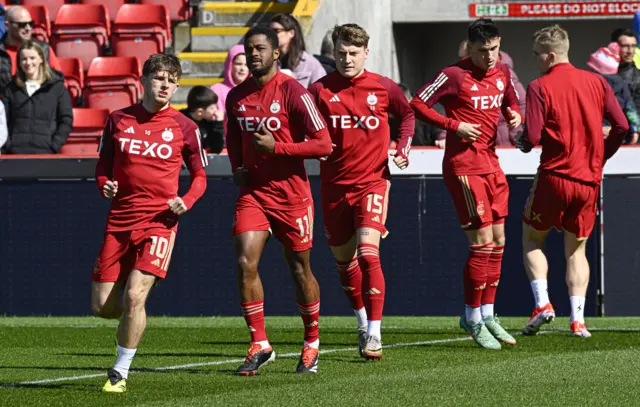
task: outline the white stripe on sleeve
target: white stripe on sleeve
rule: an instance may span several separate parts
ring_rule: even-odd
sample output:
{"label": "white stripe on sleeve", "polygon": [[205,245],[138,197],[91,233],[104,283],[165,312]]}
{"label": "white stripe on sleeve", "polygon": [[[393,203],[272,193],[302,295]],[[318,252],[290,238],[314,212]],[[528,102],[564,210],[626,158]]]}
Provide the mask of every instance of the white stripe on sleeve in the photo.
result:
{"label": "white stripe on sleeve", "polygon": [[314,104],[311,99],[309,95],[305,93],[301,97],[314,124],[316,131],[319,131],[324,128],[324,125]]}
{"label": "white stripe on sleeve", "polygon": [[425,89],[419,96],[421,100],[426,103],[431,96],[448,80],[447,74],[441,73],[432,84]]}

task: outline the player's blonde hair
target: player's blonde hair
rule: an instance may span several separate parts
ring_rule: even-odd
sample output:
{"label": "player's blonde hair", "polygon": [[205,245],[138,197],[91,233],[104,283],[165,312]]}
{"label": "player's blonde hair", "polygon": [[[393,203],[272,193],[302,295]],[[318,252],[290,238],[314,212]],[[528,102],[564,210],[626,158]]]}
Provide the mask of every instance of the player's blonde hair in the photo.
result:
{"label": "player's blonde hair", "polygon": [[570,46],[569,36],[566,30],[564,30],[558,24],[546,27],[535,32],[533,36],[533,42],[543,47],[548,52],[553,52],[560,55],[568,55],[568,53]]}

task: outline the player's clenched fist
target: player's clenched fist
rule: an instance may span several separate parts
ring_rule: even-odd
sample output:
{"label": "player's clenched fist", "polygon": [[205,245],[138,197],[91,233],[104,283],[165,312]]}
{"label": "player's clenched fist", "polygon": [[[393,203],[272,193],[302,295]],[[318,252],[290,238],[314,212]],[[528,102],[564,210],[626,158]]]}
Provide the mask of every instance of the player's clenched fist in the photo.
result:
{"label": "player's clenched fist", "polygon": [[320,161],[326,161],[330,156],[332,152],[333,154],[333,150],[336,146],[337,145],[332,143],[332,149],[330,154],[326,156],[319,158]]}
{"label": "player's clenched fist", "polygon": [[263,153],[269,154],[273,154],[275,151],[275,140],[272,133],[265,127],[267,126],[262,126],[258,131],[253,133],[254,137],[254,145],[257,150]]}
{"label": "player's clenched fist", "polygon": [[508,126],[511,130],[517,127],[522,123],[522,119],[520,114],[519,113],[514,111],[510,108],[508,106],[507,110],[508,118]]}
{"label": "player's clenched fist", "polygon": [[392,157],[393,157],[393,161],[398,168],[402,170],[406,169],[408,166],[408,159],[405,155],[401,154],[398,154],[397,150],[393,150],[389,152]]}
{"label": "player's clenched fist", "polygon": [[113,199],[117,193],[118,189],[118,182],[116,181],[107,181],[104,185],[102,189],[103,193],[104,196],[109,199]]}
{"label": "player's clenched fist", "polygon": [[457,131],[457,135],[463,139],[473,143],[481,135],[481,131],[479,129],[481,125],[479,124],[472,124],[464,122],[461,122],[459,126]]}
{"label": "player's clenched fist", "polygon": [[177,197],[167,201],[167,203],[170,209],[173,213],[177,215],[181,215],[187,212],[187,208],[181,197]]}

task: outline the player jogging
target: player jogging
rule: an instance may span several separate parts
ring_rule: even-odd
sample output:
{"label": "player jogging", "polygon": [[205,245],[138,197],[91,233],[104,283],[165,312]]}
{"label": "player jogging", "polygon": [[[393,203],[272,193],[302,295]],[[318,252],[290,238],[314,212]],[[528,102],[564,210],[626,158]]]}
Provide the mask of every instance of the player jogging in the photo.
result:
{"label": "player jogging", "polygon": [[[443,176],[445,184],[451,195],[462,227],[469,241],[469,253],[463,274],[464,288],[465,314],[460,318],[460,326],[469,333],[480,346],[490,349],[500,349],[500,342],[515,346],[516,340],[504,330],[494,315],[494,303],[500,276],[505,239],[504,220],[508,213],[509,187],[495,151],[497,129],[500,112],[506,117],[510,128],[519,126],[522,121],[518,106],[518,97],[513,85],[508,67],[499,62],[500,34],[497,26],[491,19],[478,19],[468,27],[469,57],[441,70],[433,81],[424,86],[411,101],[417,118],[447,130],[446,145],[443,162]],[[431,107],[438,102],[445,106],[446,117],[442,116]]]}
{"label": "player jogging", "polygon": [[251,336],[251,345],[245,361],[238,370],[239,375],[255,375],[259,368],[276,357],[267,337],[264,324],[264,291],[258,272],[258,265],[262,252],[271,232],[279,239],[284,248],[284,255],[296,287],[296,298],[304,325],[304,344],[296,371],[300,373],[317,373],[318,357],[318,323],[320,306],[319,287],[310,269],[310,250],[312,244],[314,208],[308,179],[304,165],[304,158],[319,158],[331,154],[331,144],[326,125],[319,114],[310,94],[293,78],[279,71],[276,61],[279,55],[277,34],[269,28],[257,27],[246,33],[244,45],[247,61],[252,76],[229,92],[226,104],[228,118],[226,135],[228,152],[236,183],[241,187],[236,203],[233,230],[242,311]]}
{"label": "player jogging", "polygon": [[[92,275],[92,310],[98,316],[105,318],[119,318],[117,358],[114,368],[108,370],[108,379],[103,388],[104,392],[125,393],[129,369],[146,325],[145,303],[151,289],[158,280],[166,277],[176,236],[178,217],[188,211],[206,190],[206,175],[203,167],[207,165],[207,158],[201,147],[199,130],[195,123],[169,105],[171,98],[176,91],[181,73],[180,62],[175,56],[154,54],[144,64],[141,80],[144,91],[142,103],[112,112],[106,122],[99,149],[99,159],[96,169],[96,181],[103,195],[112,200],[103,241]],[[191,188],[182,198],[178,197],[178,181],[183,159],[191,175]]]}
{"label": "player jogging", "polygon": [[[542,144],[540,163],[523,215],[523,246],[524,262],[536,302],[535,308],[524,330],[523,334],[536,334],[543,323],[551,322],[556,317],[547,292],[548,265],[543,249],[545,239],[551,226],[564,231],[566,275],[571,307],[570,327],[572,335],[587,338],[591,336],[584,323],[585,298],[589,280],[589,265],[585,254],[587,240],[593,228],[596,217],[596,205],[605,161],[615,154],[629,129],[627,120],[612,90],[603,77],[574,67],[568,60],[569,40],[567,32],[555,25],[537,31],[533,37],[533,51],[542,76],[529,84],[527,95],[527,126],[516,145],[523,151],[528,153],[534,145]],[[602,117],[611,123],[611,130],[607,139],[603,138]]]}
{"label": "player jogging", "polygon": [[354,23],[335,27],[332,37],[337,70],[314,83],[310,89],[328,126],[335,148],[332,154],[321,163],[322,207],[326,234],[339,271],[341,283],[358,320],[358,341],[361,358],[380,359],[382,355],[381,324],[385,292],[385,282],[379,258],[380,239],[388,234],[385,225],[389,198],[390,174],[388,163],[390,136],[388,121],[389,112],[400,120],[399,142],[396,151],[392,153],[396,165],[402,169],[408,167],[408,156],[415,123],[414,114],[400,88],[390,79],[365,70],[364,65],[369,55],[368,43],[370,35],[362,28]]}

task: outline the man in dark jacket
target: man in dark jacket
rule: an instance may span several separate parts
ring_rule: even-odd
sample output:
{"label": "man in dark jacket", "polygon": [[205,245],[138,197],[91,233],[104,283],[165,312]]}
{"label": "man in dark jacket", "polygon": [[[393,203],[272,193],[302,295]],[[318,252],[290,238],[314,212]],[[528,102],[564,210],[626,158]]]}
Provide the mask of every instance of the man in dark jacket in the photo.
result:
{"label": "man in dark jacket", "polygon": [[[11,81],[12,76],[16,73],[17,50],[23,41],[31,39],[33,31],[33,21],[29,11],[22,7],[18,6],[13,6],[7,10],[5,17],[7,32],[0,40],[0,89],[5,88]],[[50,67],[57,70],[61,70],[58,60],[52,49],[46,43],[32,39],[42,46]]]}
{"label": "man in dark jacket", "polygon": [[212,153],[219,154],[224,147],[224,129],[223,125],[224,113],[217,109],[218,97],[216,93],[209,88],[204,86],[195,86],[190,91],[187,98],[187,108],[180,111],[191,119],[198,125],[200,133],[202,147]]}
{"label": "man in dark jacket", "polygon": [[637,44],[637,40],[633,31],[629,29],[618,29],[613,32],[612,37],[612,41],[617,42],[620,48],[620,64],[618,69],[618,73],[625,81],[628,86],[637,111],[640,111],[640,71],[635,65],[633,61]]}
{"label": "man in dark jacket", "polygon": [[333,30],[329,30],[325,36],[322,43],[321,47],[321,51],[320,55],[313,55],[321,64],[325,70],[327,74],[336,71],[336,63],[333,55],[334,51],[334,46],[333,42],[332,37]]}

